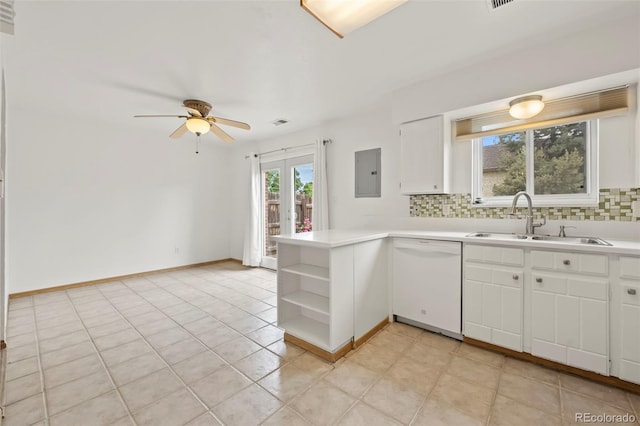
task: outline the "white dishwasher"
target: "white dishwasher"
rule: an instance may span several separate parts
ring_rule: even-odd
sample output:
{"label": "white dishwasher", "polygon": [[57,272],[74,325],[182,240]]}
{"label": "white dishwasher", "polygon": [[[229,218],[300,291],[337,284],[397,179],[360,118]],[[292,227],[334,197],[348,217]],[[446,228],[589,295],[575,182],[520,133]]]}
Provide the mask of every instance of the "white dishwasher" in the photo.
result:
{"label": "white dishwasher", "polygon": [[461,319],[461,243],[457,242],[404,238],[395,238],[393,242],[393,313],[397,321],[406,323],[434,331],[462,340]]}

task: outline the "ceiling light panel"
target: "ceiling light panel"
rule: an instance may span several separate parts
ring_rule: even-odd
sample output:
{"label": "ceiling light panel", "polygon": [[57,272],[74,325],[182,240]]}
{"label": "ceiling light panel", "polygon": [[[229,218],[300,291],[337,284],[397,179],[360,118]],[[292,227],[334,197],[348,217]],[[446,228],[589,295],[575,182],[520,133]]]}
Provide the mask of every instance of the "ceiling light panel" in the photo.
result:
{"label": "ceiling light panel", "polygon": [[301,6],[332,31],[341,38],[358,28],[361,27],[405,3],[408,0],[300,0]]}

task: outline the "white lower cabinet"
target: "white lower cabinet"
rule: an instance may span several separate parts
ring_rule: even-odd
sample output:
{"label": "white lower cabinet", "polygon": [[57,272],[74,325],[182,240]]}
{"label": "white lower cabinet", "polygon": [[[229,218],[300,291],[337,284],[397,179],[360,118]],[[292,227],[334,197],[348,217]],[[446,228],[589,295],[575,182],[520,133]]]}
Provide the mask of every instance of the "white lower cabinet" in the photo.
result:
{"label": "white lower cabinet", "polygon": [[379,239],[371,241],[354,244],[354,321],[354,337],[356,345],[360,343],[360,339],[367,336],[371,330],[375,330],[380,323],[388,321],[389,311],[389,295],[387,275],[387,239]]}
{"label": "white lower cabinet", "polygon": [[537,356],[604,375],[609,375],[609,304],[608,258],[604,255],[593,255],[565,252],[531,251],[531,330],[532,334],[531,353]]}
{"label": "white lower cabinet", "polygon": [[285,239],[278,242],[278,270],[277,274],[278,308],[278,327],[285,329],[285,339],[297,343],[296,338],[314,347],[304,347],[327,359],[334,361],[351,349],[353,340],[368,336],[371,330],[382,323],[388,321],[389,307],[386,240],[379,239],[365,242],[334,247],[318,247],[287,243]]}
{"label": "white lower cabinet", "polygon": [[618,348],[620,352],[618,370],[619,378],[640,384],[640,257],[620,256],[619,261],[619,282],[618,289],[620,296],[618,308],[619,317],[616,325],[619,327],[619,337]]}
{"label": "white lower cabinet", "polygon": [[464,320],[464,327],[463,334],[468,337],[494,344],[518,351],[522,351],[523,302],[524,258],[524,253],[523,249],[501,247],[470,245],[465,245],[464,250],[463,316]]}
{"label": "white lower cabinet", "polygon": [[278,242],[278,326],[285,329],[286,333],[311,344],[329,353],[334,353],[351,342],[353,335],[353,245],[325,249],[288,244]]}
{"label": "white lower cabinet", "polygon": [[[572,366],[608,375],[608,281],[598,281],[569,279],[533,273],[532,308],[532,354],[544,358]],[[589,289],[598,295],[589,294]]]}

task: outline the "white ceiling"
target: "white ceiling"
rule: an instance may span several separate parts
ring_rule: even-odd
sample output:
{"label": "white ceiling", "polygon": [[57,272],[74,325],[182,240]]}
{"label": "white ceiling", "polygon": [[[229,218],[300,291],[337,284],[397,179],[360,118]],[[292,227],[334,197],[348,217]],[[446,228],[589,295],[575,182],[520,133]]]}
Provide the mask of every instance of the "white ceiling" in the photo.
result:
{"label": "white ceiling", "polygon": [[[413,0],[340,40],[301,8],[298,0],[266,1],[18,1],[16,5],[16,35],[4,39],[4,60],[10,93],[25,99],[43,99],[29,108],[42,114],[63,114],[67,117],[88,118],[101,125],[131,125],[134,114],[182,114],[181,100],[196,97],[213,103],[213,114],[250,123],[252,131],[224,128],[240,141],[261,140],[308,127],[357,112],[389,95],[394,89],[520,49],[630,15],[639,16],[640,1],[590,0],[519,0],[491,12],[485,0]],[[175,118],[138,119],[134,124],[161,136],[169,133],[181,123]],[[284,117],[291,123],[275,128],[270,122]],[[9,108],[22,99],[8,99]]]}

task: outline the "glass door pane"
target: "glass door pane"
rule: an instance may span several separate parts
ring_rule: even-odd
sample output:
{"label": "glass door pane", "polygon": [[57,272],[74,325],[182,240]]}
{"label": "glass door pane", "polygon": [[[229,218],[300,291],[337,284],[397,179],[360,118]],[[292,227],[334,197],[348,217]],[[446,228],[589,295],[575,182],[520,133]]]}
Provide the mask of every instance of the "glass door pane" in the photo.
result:
{"label": "glass door pane", "polygon": [[309,163],[296,165],[292,167],[293,173],[293,180],[292,178],[294,196],[292,209],[294,213],[294,232],[299,233],[312,231],[313,188],[313,162]]}
{"label": "glass door pane", "polygon": [[262,218],[262,259],[261,266],[272,269],[276,269],[277,263],[277,245],[273,238],[278,235],[312,231],[313,167],[313,156],[302,156],[293,158],[261,164],[262,182],[262,203],[263,207]]}
{"label": "glass door pane", "polygon": [[263,263],[265,258],[269,258],[274,259],[266,261],[273,265],[268,267],[275,267],[275,259],[277,256],[277,246],[273,236],[280,235],[281,231],[281,199],[280,194],[281,172],[281,168],[278,167],[265,169],[264,166],[262,170],[263,194],[263,204],[264,208],[263,213]]}

